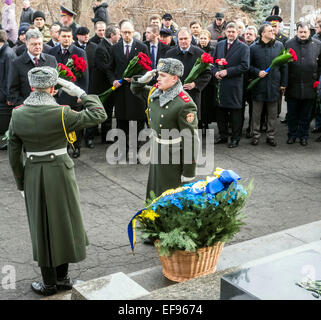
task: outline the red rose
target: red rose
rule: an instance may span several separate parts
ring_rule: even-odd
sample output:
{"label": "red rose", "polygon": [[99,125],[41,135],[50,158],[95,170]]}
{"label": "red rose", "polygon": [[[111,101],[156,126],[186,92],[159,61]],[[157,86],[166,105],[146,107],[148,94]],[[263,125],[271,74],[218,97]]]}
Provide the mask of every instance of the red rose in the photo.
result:
{"label": "red rose", "polygon": [[206,53],[203,53],[202,56],[202,62],[205,63],[211,63],[211,64],[213,63],[213,59],[212,56]]}
{"label": "red rose", "polygon": [[228,65],[228,63],[225,58],[221,58],[223,59],[217,59],[216,58],[215,63],[222,66],[227,65]]}
{"label": "red rose", "polygon": [[291,48],[289,48],[289,53],[291,54],[292,60],[293,62],[297,61],[297,56],[295,51]]}
{"label": "red rose", "polygon": [[313,88],[318,88],[319,84],[319,81],[315,81],[313,85]]}

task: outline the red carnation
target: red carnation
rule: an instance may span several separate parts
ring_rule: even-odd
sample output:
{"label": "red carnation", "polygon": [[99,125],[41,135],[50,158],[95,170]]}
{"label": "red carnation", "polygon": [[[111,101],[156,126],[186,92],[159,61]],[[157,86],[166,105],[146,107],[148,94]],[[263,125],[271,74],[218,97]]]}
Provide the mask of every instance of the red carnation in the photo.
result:
{"label": "red carnation", "polygon": [[318,88],[319,84],[319,81],[315,81],[313,85],[313,88]]}
{"label": "red carnation", "polygon": [[205,63],[209,63],[213,64],[213,60],[212,56],[206,53],[203,53],[202,56],[202,62]]}
{"label": "red carnation", "polygon": [[295,51],[291,48],[289,48],[289,53],[290,53],[292,57],[292,61],[294,62],[297,61],[297,56]]}

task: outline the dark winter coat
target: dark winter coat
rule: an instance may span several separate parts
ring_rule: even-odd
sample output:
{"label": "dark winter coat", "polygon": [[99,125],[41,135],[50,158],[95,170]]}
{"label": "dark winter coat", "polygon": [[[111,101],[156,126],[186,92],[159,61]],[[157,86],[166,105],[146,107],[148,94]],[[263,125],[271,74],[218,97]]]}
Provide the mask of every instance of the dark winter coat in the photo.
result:
{"label": "dark winter coat", "polygon": [[[9,90],[9,94],[8,101],[12,102],[17,106],[23,103],[23,102],[29,95],[31,91],[28,78],[28,71],[35,67],[34,63],[31,60],[26,50],[22,55],[18,57],[10,63],[8,84]],[[49,66],[55,68],[57,67],[57,63],[56,58],[48,54],[41,53],[39,61],[39,67],[45,66]]]}
{"label": "dark winter coat", "polygon": [[[287,87],[287,64],[284,64],[279,67],[274,68],[270,71],[266,77],[261,79],[252,90],[252,94],[253,100],[258,101],[274,102],[279,100],[280,96],[280,87]],[[271,64],[273,59],[277,57],[281,52],[284,48],[283,44],[279,41],[275,41],[273,40],[266,44],[262,40],[258,40],[250,46],[250,69],[251,77],[255,79],[259,76],[259,72],[268,68]]]}
{"label": "dark winter coat", "polygon": [[89,95],[83,98],[83,102],[87,109],[81,112],[73,112],[68,106],[62,109],[48,93],[40,92],[33,92],[25,101],[25,105],[13,109],[12,117],[9,128],[9,137],[8,152],[10,164],[19,190],[24,190],[26,206],[34,259],[40,267],[55,267],[65,263],[75,263],[83,260],[86,256],[87,235],[84,229],[81,214],[79,192],[74,171],[74,163],[67,154],[60,155],[48,154],[44,156],[29,156],[24,164],[22,154],[23,149],[27,152],[39,152],[67,148],[67,143],[62,123],[62,110],[64,114],[64,121],[67,132],[94,126],[106,120],[106,114],[98,96]]}
{"label": "dark winter coat", "polygon": [[317,33],[313,35],[312,38],[313,39],[315,39],[321,41],[321,34],[319,33]]}
{"label": "dark winter coat", "polygon": [[286,49],[291,48],[296,52],[298,59],[296,62],[289,63],[288,68],[288,85],[285,96],[296,99],[315,99],[316,92],[313,86],[314,82],[320,79],[319,78],[321,73],[321,42],[311,38],[305,41],[301,41],[296,35],[294,38],[287,41],[286,44]]}
{"label": "dark winter coat", "polygon": [[110,58],[112,46],[113,45],[106,40],[108,39],[103,39],[98,45],[95,54],[95,64],[94,69],[93,86],[94,92],[95,94],[99,94],[111,87],[107,75],[109,71],[108,66],[110,62]]}
{"label": "dark winter coat", "polygon": [[[210,123],[216,120],[215,111],[215,83],[214,78],[215,77],[211,76],[211,79],[207,85],[202,91],[201,96],[201,116],[200,118],[203,123]],[[209,43],[206,47],[202,47],[199,45],[200,48],[213,57],[214,55],[214,47]]]}
{"label": "dark winter coat", "polygon": [[[204,52],[203,50],[198,47],[191,45],[189,51],[184,55],[178,46],[168,50],[166,54],[166,58],[172,58],[180,60],[184,66],[184,73],[181,78],[182,84],[188,76],[196,61]],[[191,90],[187,90],[187,92],[192,98],[198,108],[198,117],[200,118],[201,93],[201,92],[206,86],[209,82],[212,76],[211,72],[210,70],[206,70],[194,81],[196,86]]]}
{"label": "dark winter coat", "polygon": [[21,23],[27,23],[31,25],[33,24],[33,17],[34,9],[33,9],[30,7],[26,8],[28,9],[24,9],[23,7],[20,18],[20,24],[18,25],[21,25]]}
{"label": "dark winter coat", "polygon": [[[95,59],[95,55],[97,47],[97,45],[96,44],[92,42],[88,42],[85,48],[88,64],[89,78],[88,93],[94,93],[93,90],[93,83],[94,73]],[[78,47],[82,49],[82,48],[78,41],[77,40],[74,44]]]}
{"label": "dark winter coat", "polygon": [[[87,93],[88,92],[89,80],[88,62],[87,58],[86,53],[83,49],[77,47],[72,43],[65,55],[62,54],[61,45],[55,47],[50,49],[49,54],[53,55],[56,59],[58,63],[66,64],[68,60],[75,54],[80,57],[83,57],[87,63],[87,67],[82,77],[76,80],[75,84],[81,88]],[[62,91],[57,100],[58,103],[62,105],[68,105],[74,108],[77,104],[77,97],[73,97],[67,94],[66,92]]]}
{"label": "dark winter coat", "polygon": [[0,103],[6,103],[8,100],[8,84],[9,68],[10,64],[16,57],[16,56],[13,50],[9,47],[8,43],[6,43],[1,47],[0,52]]}
{"label": "dark winter coat", "polygon": [[[130,89],[130,83],[124,80],[122,86],[116,90],[114,94],[115,110],[115,118],[122,120],[145,120],[146,118],[145,111],[146,107],[146,103],[139,98],[133,95]],[[131,59],[138,55],[139,51],[149,55],[147,47],[144,43],[138,40],[134,39],[131,50],[129,54],[129,58],[127,59],[124,53],[124,44],[122,38],[118,43],[112,46],[111,53],[111,58],[109,66],[109,70],[107,76],[109,80],[111,86],[115,80],[120,80],[123,74]]]}
{"label": "dark winter coat", "polygon": [[102,40],[103,39],[97,36],[99,35],[95,34],[94,36],[89,39],[89,42],[93,42],[98,45]]}
{"label": "dark winter coat", "polygon": [[102,3],[102,4],[93,9],[95,15],[94,18],[91,19],[93,23],[95,23],[99,21],[102,21],[106,23],[107,26],[110,22],[110,20],[107,8],[108,6],[108,4],[106,3]]}
{"label": "dark winter coat", "polygon": [[[221,104],[220,107],[227,108],[238,109],[242,108],[243,90],[243,83],[244,73],[249,70],[250,62],[250,48],[244,43],[238,40],[234,41],[229,50],[227,50],[227,40],[223,40],[218,42],[214,54],[214,60],[224,58],[227,60],[228,64],[225,68],[227,71],[227,76],[221,80],[220,91],[220,100]],[[215,77],[215,73],[219,71],[217,64],[214,64],[213,75]]]}

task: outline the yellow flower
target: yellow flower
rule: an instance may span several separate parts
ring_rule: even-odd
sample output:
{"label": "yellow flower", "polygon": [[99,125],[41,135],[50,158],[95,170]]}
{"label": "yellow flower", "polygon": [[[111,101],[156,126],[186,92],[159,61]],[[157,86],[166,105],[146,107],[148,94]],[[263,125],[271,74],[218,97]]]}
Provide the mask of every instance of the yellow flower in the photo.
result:
{"label": "yellow flower", "polygon": [[141,219],[148,219],[152,221],[156,220],[154,219],[160,216],[152,210],[150,209],[147,210],[144,210],[140,215]]}
{"label": "yellow flower", "polygon": [[214,173],[214,175],[218,177],[218,179],[221,175],[221,174],[224,170],[224,169],[217,167]]}

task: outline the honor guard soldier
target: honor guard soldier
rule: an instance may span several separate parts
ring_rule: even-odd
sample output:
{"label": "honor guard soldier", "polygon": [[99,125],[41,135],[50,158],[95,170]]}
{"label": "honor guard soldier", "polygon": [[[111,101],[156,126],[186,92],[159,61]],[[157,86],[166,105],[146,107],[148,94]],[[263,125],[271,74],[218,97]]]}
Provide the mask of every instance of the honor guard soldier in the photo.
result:
{"label": "honor guard soldier", "polygon": [[[68,274],[68,264],[78,262],[86,258],[87,236],[83,226],[80,207],[79,193],[74,171],[74,164],[67,153],[67,145],[70,140],[68,133],[81,129],[94,126],[106,120],[106,113],[98,97],[94,95],[86,95],[85,91],[68,81],[59,78],[56,69],[49,67],[35,67],[28,72],[29,83],[33,91],[21,106],[15,108],[12,113],[12,117],[9,128],[9,142],[8,147],[9,161],[16,181],[17,187],[24,194],[31,238],[34,260],[38,262],[44,282],[33,282],[31,286],[32,290],[39,294],[46,295],[56,294],[58,290],[71,289],[73,284]],[[81,99],[86,109],[80,112],[72,111],[69,106],[59,106],[53,97],[54,87],[57,83],[70,95],[75,96]],[[26,150],[26,162],[22,161],[22,150]]]}
{"label": "honor guard soldier", "polygon": [[[168,58],[166,59],[160,59],[156,70],[149,71],[142,77],[134,76],[131,85],[131,89],[133,93],[147,101],[147,114],[149,123],[152,130],[151,153],[151,158],[147,190],[147,200],[150,196],[150,192],[153,191],[157,197],[168,189],[179,187],[183,182],[192,181],[195,177],[197,155],[199,148],[197,109],[195,104],[188,94],[184,91],[180,78],[184,72],[184,65],[177,59]],[[157,84],[153,87],[147,85],[156,74],[158,70]],[[182,130],[188,133],[187,135],[182,135]],[[162,160],[168,156],[166,163]],[[167,154],[161,152],[166,149]],[[175,161],[179,155],[178,163]],[[168,134],[171,129],[173,133]]]}
{"label": "honor guard soldier", "polygon": [[73,40],[76,41],[77,41],[76,31],[80,26],[80,25],[75,23],[74,21],[74,17],[78,15],[73,11],[61,5],[60,7],[61,11],[61,22],[64,27],[68,27],[72,29],[73,36]]}

